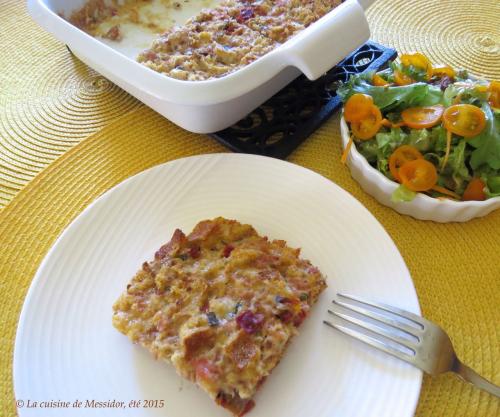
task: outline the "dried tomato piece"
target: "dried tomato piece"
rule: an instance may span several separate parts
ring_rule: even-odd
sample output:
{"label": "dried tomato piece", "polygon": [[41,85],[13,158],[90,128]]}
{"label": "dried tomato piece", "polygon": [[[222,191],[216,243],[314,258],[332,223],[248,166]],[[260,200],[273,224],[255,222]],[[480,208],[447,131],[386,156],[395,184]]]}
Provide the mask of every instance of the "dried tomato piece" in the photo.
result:
{"label": "dried tomato piece", "polygon": [[278,315],[278,317],[282,322],[287,323],[291,322],[293,318],[293,313],[288,310],[286,310],[284,311]]}
{"label": "dried tomato piece", "polygon": [[306,313],[305,311],[301,309],[295,316],[293,319],[293,323],[295,326],[296,327],[300,326],[306,317]]}
{"label": "dried tomato piece", "polygon": [[106,38],[115,41],[119,41],[123,39],[123,35],[120,29],[120,26],[118,25],[114,25],[116,26],[111,27],[108,31],[104,36]]}
{"label": "dried tomato piece", "polygon": [[243,23],[253,17],[255,16],[253,8],[245,8],[243,9],[242,9],[236,19],[238,23]]}
{"label": "dried tomato piece", "polygon": [[193,259],[197,259],[200,255],[201,251],[199,246],[192,246],[190,249],[189,253],[190,255]]}
{"label": "dried tomato piece", "polygon": [[249,310],[243,312],[236,317],[236,321],[239,327],[243,329],[247,334],[253,334],[260,330],[262,326],[264,319],[264,315],[260,314],[256,314]]}
{"label": "dried tomato piece", "polygon": [[230,34],[234,32],[236,28],[235,27],[233,23],[229,22],[230,23],[227,23],[224,29],[227,34]]}
{"label": "dried tomato piece", "polygon": [[231,245],[229,244],[225,246],[223,250],[223,257],[228,258],[233,250],[236,249]]}

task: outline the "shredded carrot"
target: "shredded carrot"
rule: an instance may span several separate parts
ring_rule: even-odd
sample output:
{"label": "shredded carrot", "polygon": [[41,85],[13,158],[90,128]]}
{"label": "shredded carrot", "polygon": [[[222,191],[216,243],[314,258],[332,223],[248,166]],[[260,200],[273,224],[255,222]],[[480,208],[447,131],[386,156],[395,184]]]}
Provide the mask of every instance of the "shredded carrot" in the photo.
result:
{"label": "shredded carrot", "polygon": [[441,168],[442,171],[445,167],[447,163],[449,157],[451,146],[452,133],[449,129],[447,132],[447,135],[446,150],[445,154]]}
{"label": "shredded carrot", "polygon": [[347,144],[342,154],[341,161],[342,164],[345,164],[347,160],[347,158],[353,143],[353,138],[351,135],[349,141]]}
{"label": "shredded carrot", "polygon": [[389,120],[385,118],[382,121],[382,125],[385,127],[392,128],[401,127],[405,125],[405,122],[393,123]]}
{"label": "shredded carrot", "polygon": [[452,191],[440,186],[436,185],[431,188],[431,189],[440,193],[458,200],[461,200],[461,197],[459,195]]}

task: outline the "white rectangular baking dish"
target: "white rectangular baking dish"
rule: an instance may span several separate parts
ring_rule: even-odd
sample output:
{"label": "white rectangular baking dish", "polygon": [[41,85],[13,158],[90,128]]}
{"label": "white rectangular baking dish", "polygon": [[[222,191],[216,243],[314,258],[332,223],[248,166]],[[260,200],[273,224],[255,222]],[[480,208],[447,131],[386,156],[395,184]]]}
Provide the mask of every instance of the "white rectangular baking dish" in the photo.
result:
{"label": "white rectangular baking dish", "polygon": [[316,79],[369,39],[370,33],[364,10],[375,0],[347,0],[315,23],[279,47],[245,67],[221,78],[203,81],[184,81],[171,78],[153,71],[80,30],[57,14],[63,12],[67,15],[83,6],[85,0],[28,0],[28,9],[33,19],[59,40],[67,44],[75,55],[88,65],[168,119],[187,130],[198,133],[211,133],[232,125],[269,98],[303,72],[311,80]]}

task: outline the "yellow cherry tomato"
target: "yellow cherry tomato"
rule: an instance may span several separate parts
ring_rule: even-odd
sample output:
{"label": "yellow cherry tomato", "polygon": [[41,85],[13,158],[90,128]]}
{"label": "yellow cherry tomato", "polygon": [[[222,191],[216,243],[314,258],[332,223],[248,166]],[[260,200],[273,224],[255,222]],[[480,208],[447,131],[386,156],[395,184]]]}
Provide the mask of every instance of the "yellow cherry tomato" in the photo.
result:
{"label": "yellow cherry tomato", "polygon": [[372,105],[369,115],[361,120],[357,122],[351,122],[351,128],[355,136],[360,139],[365,140],[371,139],[380,129],[382,125],[382,115],[380,110],[376,105]]}
{"label": "yellow cherry tomato", "polygon": [[404,54],[400,56],[401,63],[405,66],[412,66],[416,68],[421,69],[425,71],[427,75],[427,79],[430,79],[432,76],[432,65],[428,58],[424,55],[420,53],[415,53],[413,54]]}
{"label": "yellow cherry tomato", "polygon": [[372,85],[376,86],[380,86],[384,87],[389,85],[389,83],[383,78],[380,75],[376,74],[375,73],[372,79]]}
{"label": "yellow cherry tomato", "polygon": [[489,86],[488,88],[489,94],[490,92],[489,99],[489,103],[492,107],[500,109],[500,81],[492,81]]}
{"label": "yellow cherry tomato", "polygon": [[409,108],[404,110],[401,115],[402,119],[406,126],[416,129],[430,128],[438,124],[440,121],[444,111],[444,107],[441,105],[433,105],[435,106],[415,107]]}
{"label": "yellow cherry tomato", "polygon": [[443,66],[445,65],[441,66],[435,67],[432,70],[432,75],[435,76],[441,76],[439,77],[447,76],[452,79],[455,78],[456,74],[454,70],[454,69],[449,66]]}
{"label": "yellow cherry tomato", "polygon": [[455,104],[445,110],[442,117],[444,126],[447,130],[457,135],[465,137],[472,137],[478,135],[484,128],[486,124],[486,118],[484,112],[479,108],[473,105],[467,104]]}
{"label": "yellow cherry tomato", "polygon": [[423,159],[423,155],[414,147],[409,145],[402,145],[394,150],[389,159],[389,168],[392,175],[396,180],[396,181],[401,182],[401,179],[399,175],[399,168],[407,162],[412,161],[418,159]]}
{"label": "yellow cherry tomato", "polygon": [[402,86],[411,84],[415,82],[413,79],[405,74],[398,70],[394,70],[394,80],[397,85]]}
{"label": "yellow cherry tomato", "polygon": [[438,177],[436,167],[430,162],[424,159],[415,159],[415,160],[407,162],[400,167],[399,172],[402,184],[409,189],[417,192],[430,190],[437,182]]}
{"label": "yellow cherry tomato", "polygon": [[370,116],[373,105],[373,99],[371,96],[357,93],[351,96],[346,103],[344,107],[344,117],[346,121],[352,123],[357,122]]}

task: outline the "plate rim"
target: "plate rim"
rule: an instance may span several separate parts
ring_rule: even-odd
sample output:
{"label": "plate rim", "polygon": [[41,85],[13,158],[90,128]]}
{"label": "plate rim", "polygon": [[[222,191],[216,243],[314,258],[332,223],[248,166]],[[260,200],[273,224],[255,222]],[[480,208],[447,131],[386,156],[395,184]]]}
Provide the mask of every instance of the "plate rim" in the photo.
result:
{"label": "plate rim", "polygon": [[[153,166],[139,172],[123,180],[101,194],[89,204],[68,223],[54,241],[50,248],[44,256],[31,280],[27,293],[23,301],[16,328],[12,360],[12,382],[14,399],[19,388],[16,376],[16,370],[23,365],[20,362],[20,336],[26,320],[27,308],[38,286],[50,259],[72,227],[82,221],[87,214],[94,206],[103,202],[115,191],[124,187],[130,182],[141,176],[146,175],[154,171],[164,169],[166,165],[182,164],[185,160],[226,158],[243,159],[264,159],[271,163],[283,164],[315,176],[320,180],[335,188],[342,193],[362,210],[386,235],[396,252],[399,256],[408,275],[412,296],[416,302],[417,314],[421,315],[421,307],[415,285],[407,265],[397,246],[391,236],[379,221],[366,206],[349,192],[332,180],[311,169],[289,161],[261,155],[238,153],[217,153],[194,155],[170,160]],[[423,372],[417,367],[418,372],[416,376],[418,384],[412,398],[408,408],[409,416],[413,416],[417,408],[422,388],[423,378]]]}

